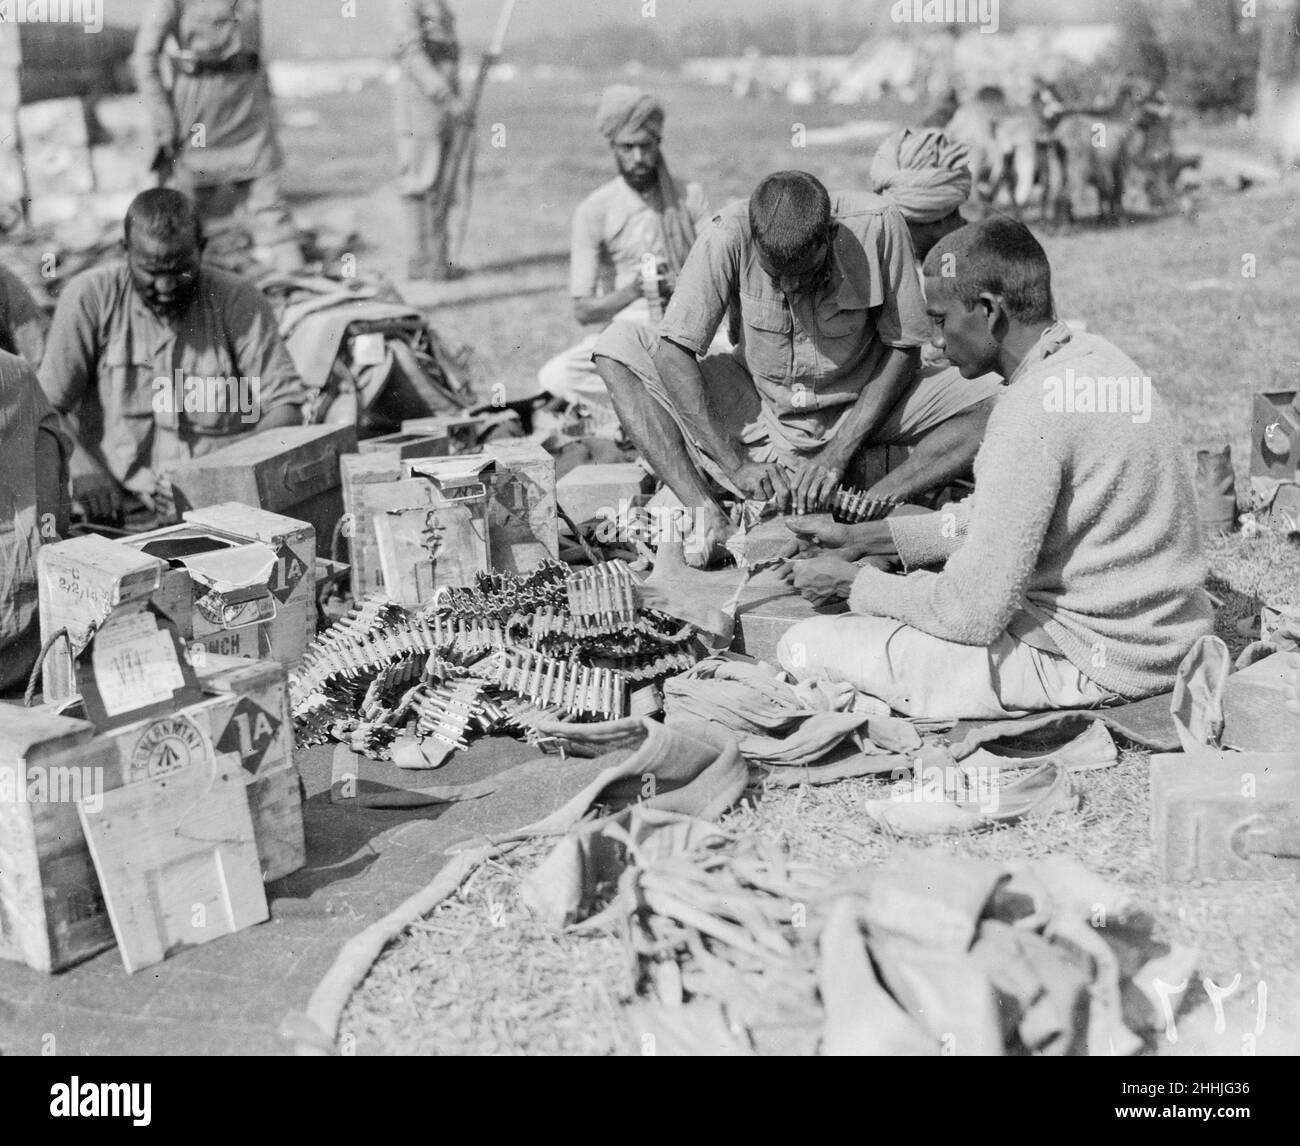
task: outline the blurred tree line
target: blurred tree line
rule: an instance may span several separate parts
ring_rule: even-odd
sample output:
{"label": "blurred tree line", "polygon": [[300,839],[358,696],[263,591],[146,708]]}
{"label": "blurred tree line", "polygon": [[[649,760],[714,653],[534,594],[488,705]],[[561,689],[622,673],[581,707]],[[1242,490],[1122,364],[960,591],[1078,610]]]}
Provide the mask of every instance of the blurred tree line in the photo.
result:
{"label": "blurred tree line", "polygon": [[[1121,29],[1117,53],[1093,66],[1078,69],[1070,80],[1088,96],[1112,92],[1122,80],[1141,77],[1164,89],[1175,103],[1204,112],[1253,113],[1261,96],[1295,75],[1300,37],[1296,0],[1102,0],[1089,9],[1086,20],[1117,23]],[[656,21],[610,23],[589,28],[576,43],[569,28],[511,48],[511,56],[516,62],[562,64],[587,68],[617,68],[636,61],[651,68],[674,68],[690,57],[737,56],[754,47],[764,55],[831,55],[852,53],[868,39],[888,35],[935,35],[941,30],[934,24],[900,24],[889,18],[894,0],[832,0],[789,8],[777,14],[746,15],[740,5],[728,17],[699,18],[662,32]],[[1020,23],[1061,23],[1080,18],[1076,0],[1038,0],[1033,8],[1001,3],[998,15],[998,31],[1011,31]]]}

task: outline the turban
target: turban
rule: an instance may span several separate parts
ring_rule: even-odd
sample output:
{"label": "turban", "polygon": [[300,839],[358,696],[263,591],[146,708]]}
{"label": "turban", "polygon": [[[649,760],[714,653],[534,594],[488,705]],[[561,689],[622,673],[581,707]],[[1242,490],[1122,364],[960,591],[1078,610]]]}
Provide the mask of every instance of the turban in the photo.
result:
{"label": "turban", "polygon": [[658,99],[649,92],[626,85],[613,85],[605,90],[601,98],[597,113],[597,130],[610,141],[619,133],[626,129],[637,130],[643,128],[648,130],[657,138],[661,136],[664,122],[664,110]]}
{"label": "turban", "polygon": [[885,139],[873,158],[870,172],[874,191],[891,199],[907,221],[919,223],[933,222],[946,217],[968,199],[972,186],[972,177],[968,162],[968,150],[965,145],[949,140],[943,132],[935,128],[905,129]]}

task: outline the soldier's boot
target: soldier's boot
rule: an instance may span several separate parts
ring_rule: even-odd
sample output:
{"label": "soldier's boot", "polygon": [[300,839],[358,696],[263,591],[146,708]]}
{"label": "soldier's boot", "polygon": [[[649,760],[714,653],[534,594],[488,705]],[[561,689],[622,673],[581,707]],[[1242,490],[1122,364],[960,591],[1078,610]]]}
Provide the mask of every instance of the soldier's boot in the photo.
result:
{"label": "soldier's boot", "polygon": [[1204,449],[1197,451],[1194,485],[1201,529],[1206,538],[1218,537],[1233,532],[1237,525],[1237,510],[1234,475],[1229,445],[1225,444],[1220,448]]}
{"label": "soldier's boot", "polygon": [[405,217],[407,237],[410,243],[407,271],[407,279],[427,279],[432,278],[429,247],[429,213],[425,202],[418,198],[404,197],[402,201]]}

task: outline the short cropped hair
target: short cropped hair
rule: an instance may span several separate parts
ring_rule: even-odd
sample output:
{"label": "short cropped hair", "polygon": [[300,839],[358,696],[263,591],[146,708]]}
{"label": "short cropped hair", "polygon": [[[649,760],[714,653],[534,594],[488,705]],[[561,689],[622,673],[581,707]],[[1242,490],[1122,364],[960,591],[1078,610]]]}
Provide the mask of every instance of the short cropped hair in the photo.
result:
{"label": "short cropped hair", "polygon": [[780,171],[765,177],[749,197],[748,212],[751,231],[762,252],[778,267],[798,263],[827,234],[831,220],[831,207],[829,193],[823,184],[812,175],[799,171]]}
{"label": "short cropped hair", "polygon": [[1009,315],[1023,323],[1051,321],[1055,318],[1051,287],[1050,266],[1045,251],[1026,226],[1009,218],[994,217],[961,227],[940,239],[925,259],[923,273],[946,284],[968,311],[974,307],[982,293],[987,292],[1003,296]]}
{"label": "short cropped hair", "polygon": [[139,231],[161,241],[171,241],[184,238],[201,237],[200,221],[193,202],[178,190],[152,187],[140,193],[129,204],[124,221],[124,236],[128,244],[133,231]]}

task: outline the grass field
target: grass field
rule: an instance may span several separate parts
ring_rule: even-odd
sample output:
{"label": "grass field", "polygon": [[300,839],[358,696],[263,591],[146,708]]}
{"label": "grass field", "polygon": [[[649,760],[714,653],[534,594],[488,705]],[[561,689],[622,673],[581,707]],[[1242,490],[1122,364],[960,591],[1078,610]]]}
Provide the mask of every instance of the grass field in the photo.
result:
{"label": "grass field", "polygon": [[[1246,495],[1251,397],[1258,390],[1295,388],[1300,369],[1295,287],[1300,275],[1295,184],[1204,197],[1196,217],[1139,218],[1120,228],[1043,237],[1054,268],[1058,310],[1112,339],[1141,365],[1176,412],[1184,446],[1231,443],[1241,498]],[[617,1027],[617,997],[624,988],[618,945],[612,939],[549,937],[520,915],[505,934],[486,930],[478,907],[484,894],[509,901],[514,873],[494,867],[458,900],[389,949],[357,996],[344,1021],[362,1053],[545,1051],[613,1053],[630,1049]],[[505,126],[505,148],[482,147],[465,261],[480,274],[503,279],[502,297],[434,311],[438,327],[475,347],[486,384],[502,381],[513,396],[531,392],[537,366],[576,337],[564,286],[570,213],[578,200],[612,173],[612,161],[591,124],[601,77],[589,81],[522,82],[490,88],[481,122]],[[1002,831],[949,844],[964,854],[1006,859],[1062,851],[1076,855],[1097,872],[1135,888],[1156,911],[1166,936],[1201,947],[1203,972],[1222,985],[1239,973],[1246,987],[1227,1003],[1229,1034],[1251,1021],[1258,981],[1266,981],[1275,1029],[1300,1015],[1300,982],[1294,962],[1300,930],[1300,900],[1294,883],[1171,887],[1158,880],[1147,836],[1146,755],[1126,751],[1118,767],[1084,777],[1082,809],[1039,828]],[[665,153],[676,174],[703,181],[715,205],[744,195],[765,172],[790,166],[811,170],[832,187],[863,187],[875,143],[796,148],[795,124],[812,129],[862,117],[909,123],[917,109],[795,109],[775,102],[738,104],[724,92],[657,79],[669,107]],[[361,265],[394,273],[403,259],[392,191],[374,187],[394,169],[385,88],[305,103],[320,114],[319,124],[286,132],[290,190],[305,215],[349,207],[366,241]],[[859,802],[872,791],[869,781],[853,781],[814,791],[762,793],[728,818],[731,828],[776,836],[794,856],[840,867],[878,859],[889,846],[863,826]],[[1236,650],[1244,643],[1234,626],[1266,600],[1300,604],[1300,557],[1295,546],[1267,537],[1215,544],[1212,589],[1224,600],[1219,629]],[[1208,143],[1249,148],[1233,129],[1188,125],[1177,142],[1183,151]],[[1238,1053],[1206,1030],[1164,1050]],[[508,861],[525,866],[543,852],[535,847]]]}

